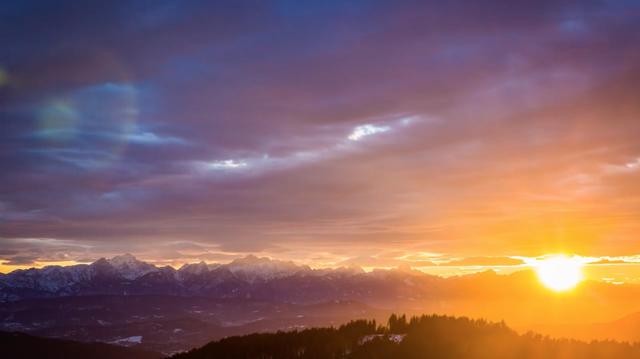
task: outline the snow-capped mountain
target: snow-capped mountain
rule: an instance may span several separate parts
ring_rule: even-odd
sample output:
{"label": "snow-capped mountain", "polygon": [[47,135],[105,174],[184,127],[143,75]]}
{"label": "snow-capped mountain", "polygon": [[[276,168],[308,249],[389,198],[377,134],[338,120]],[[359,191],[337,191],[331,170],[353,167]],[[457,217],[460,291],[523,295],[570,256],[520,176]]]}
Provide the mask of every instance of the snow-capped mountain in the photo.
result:
{"label": "snow-capped mountain", "polygon": [[0,284],[4,284],[6,287],[21,288],[27,288],[36,291],[43,291],[55,293],[63,290],[79,282],[91,280],[93,275],[89,265],[77,265],[68,267],[54,266],[50,266],[40,269],[19,270],[5,275],[0,276]]}
{"label": "snow-capped mountain", "polygon": [[232,273],[241,278],[246,280],[251,283],[258,281],[265,281],[290,276],[299,272],[311,271],[311,268],[307,266],[299,266],[292,262],[272,260],[268,258],[260,258],[253,255],[251,255],[238,259],[224,266]]}
{"label": "snow-capped mountain", "polygon": [[143,262],[138,260],[132,255],[127,253],[127,254],[116,256],[106,261],[116,270],[119,275],[129,280],[133,280],[142,276],[148,273],[158,271],[158,268],[151,264]]}
{"label": "snow-capped mountain", "polygon": [[185,264],[179,269],[176,274],[178,279],[183,279],[187,278],[191,276],[196,276],[201,275],[210,271],[209,265],[202,261],[198,263]]}
{"label": "snow-capped mountain", "polygon": [[50,266],[39,269],[17,270],[8,274],[0,274],[0,301],[15,300],[26,298],[48,297],[93,294],[137,294],[208,295],[219,297],[230,297],[242,295],[251,296],[250,292],[260,284],[297,275],[313,275],[313,271],[308,266],[299,266],[292,262],[281,261],[253,256],[237,259],[227,264],[208,264],[203,262],[183,265],[180,269],[176,270],[170,267],[157,267],[152,264],[141,261],[129,253],[108,259],[102,258],[89,265],[59,266]]}
{"label": "snow-capped mountain", "polygon": [[[351,300],[382,301],[387,299],[419,297],[423,291],[417,289],[421,284],[433,281],[433,277],[392,271],[385,275],[364,272],[359,268],[345,268],[317,270],[290,262],[252,256],[237,259],[227,264],[208,264],[203,262],[184,265],[177,270],[171,267],[157,267],[152,264],[141,261],[128,253],[108,259],[102,258],[88,265],[61,266],[51,266],[40,269],[17,270],[8,274],[0,274],[0,302],[15,301],[20,299],[91,295],[164,295],[193,296],[223,299],[237,298],[296,303],[315,303],[334,300]],[[406,283],[419,283],[409,287]],[[406,277],[417,277],[411,280]]]}

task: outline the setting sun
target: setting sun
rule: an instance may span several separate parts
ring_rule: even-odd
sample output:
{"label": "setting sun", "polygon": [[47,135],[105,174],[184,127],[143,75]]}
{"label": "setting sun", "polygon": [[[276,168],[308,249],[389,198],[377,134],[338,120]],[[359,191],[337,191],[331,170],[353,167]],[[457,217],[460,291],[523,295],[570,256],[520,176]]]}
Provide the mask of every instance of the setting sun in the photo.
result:
{"label": "setting sun", "polygon": [[583,275],[582,271],[583,263],[579,257],[568,257],[564,255],[558,255],[537,261],[535,264],[535,269],[538,276],[543,285],[555,291],[565,291],[574,288],[583,279]]}

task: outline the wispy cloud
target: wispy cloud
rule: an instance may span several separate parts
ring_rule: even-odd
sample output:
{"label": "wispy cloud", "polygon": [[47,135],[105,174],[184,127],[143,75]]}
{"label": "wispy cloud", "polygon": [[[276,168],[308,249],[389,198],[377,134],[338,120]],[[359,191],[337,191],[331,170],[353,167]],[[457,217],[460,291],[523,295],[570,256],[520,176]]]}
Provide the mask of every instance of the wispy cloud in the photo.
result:
{"label": "wispy cloud", "polygon": [[379,126],[368,124],[355,127],[353,131],[349,134],[348,139],[354,141],[359,141],[365,137],[389,131],[391,128],[388,126]]}

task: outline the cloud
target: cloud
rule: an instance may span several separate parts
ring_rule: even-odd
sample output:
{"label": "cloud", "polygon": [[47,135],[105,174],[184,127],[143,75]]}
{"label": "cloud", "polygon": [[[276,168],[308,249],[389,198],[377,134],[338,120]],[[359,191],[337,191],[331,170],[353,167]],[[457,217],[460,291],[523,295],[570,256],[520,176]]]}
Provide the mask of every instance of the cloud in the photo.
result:
{"label": "cloud", "polygon": [[364,124],[366,125],[361,125],[354,128],[354,129],[348,137],[349,140],[354,141],[358,141],[365,137],[374,135],[380,133],[388,132],[391,128],[388,126],[377,126],[369,124]]}
{"label": "cloud", "polygon": [[[281,255],[333,263],[362,256],[387,265],[432,260],[382,256],[390,250],[448,253],[454,258],[534,256],[563,249],[594,256],[634,254],[633,237],[637,232],[638,174],[634,166],[640,153],[637,98],[640,70],[637,60],[638,28],[634,4],[524,1],[510,7],[496,0],[452,2],[372,2],[279,5],[264,1],[247,8],[228,2],[139,5],[127,1],[95,6],[22,2],[6,9],[0,19],[12,31],[2,37],[7,51],[0,66],[10,79],[0,89],[0,164],[4,170],[0,187],[2,247],[18,251],[17,255],[46,254],[52,247],[75,258],[140,251],[150,258],[215,253],[225,256],[268,251]],[[218,246],[198,252],[155,250],[176,240]],[[462,265],[516,263],[466,260]],[[28,241],[34,238],[56,238],[54,242]]]}
{"label": "cloud", "polygon": [[617,259],[608,259],[604,258],[596,261],[590,262],[587,264],[592,265],[601,265],[620,264],[628,264],[629,262],[623,260]]}
{"label": "cloud", "polygon": [[204,169],[219,170],[227,170],[240,169],[248,166],[247,162],[234,160],[229,158],[228,160],[222,160],[202,163],[198,163],[199,167]]}
{"label": "cloud", "polygon": [[9,259],[2,262],[3,265],[32,265],[36,263],[37,257],[25,256],[13,256],[15,257],[10,257]]}
{"label": "cloud", "polygon": [[515,258],[507,257],[470,257],[466,258],[452,260],[448,262],[441,263],[438,265],[445,266],[482,266],[486,267],[501,266],[519,266],[525,264],[523,260]]}
{"label": "cloud", "polygon": [[136,143],[145,144],[183,144],[186,142],[183,140],[175,137],[167,136],[163,137],[151,132],[142,132],[140,133],[133,133],[125,135],[125,140]]}
{"label": "cloud", "polygon": [[357,266],[371,268],[394,268],[417,267],[435,266],[436,264],[426,260],[412,261],[399,258],[393,258],[378,255],[374,256],[361,256],[349,258],[338,262],[333,265],[341,267]]}

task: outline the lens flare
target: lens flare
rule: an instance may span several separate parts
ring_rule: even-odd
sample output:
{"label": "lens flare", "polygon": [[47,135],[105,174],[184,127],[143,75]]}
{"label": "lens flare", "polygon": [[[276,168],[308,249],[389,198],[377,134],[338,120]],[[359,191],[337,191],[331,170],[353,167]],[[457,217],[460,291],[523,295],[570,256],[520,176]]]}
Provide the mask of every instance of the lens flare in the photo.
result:
{"label": "lens flare", "polygon": [[1,65],[0,68],[0,87],[4,87],[3,86],[8,84],[9,80],[9,77],[7,72]]}
{"label": "lens flare", "polygon": [[38,134],[42,137],[54,142],[68,141],[77,135],[77,129],[79,118],[77,111],[74,105],[71,101],[63,100],[54,100],[47,104],[40,110],[39,117],[39,125]]}

